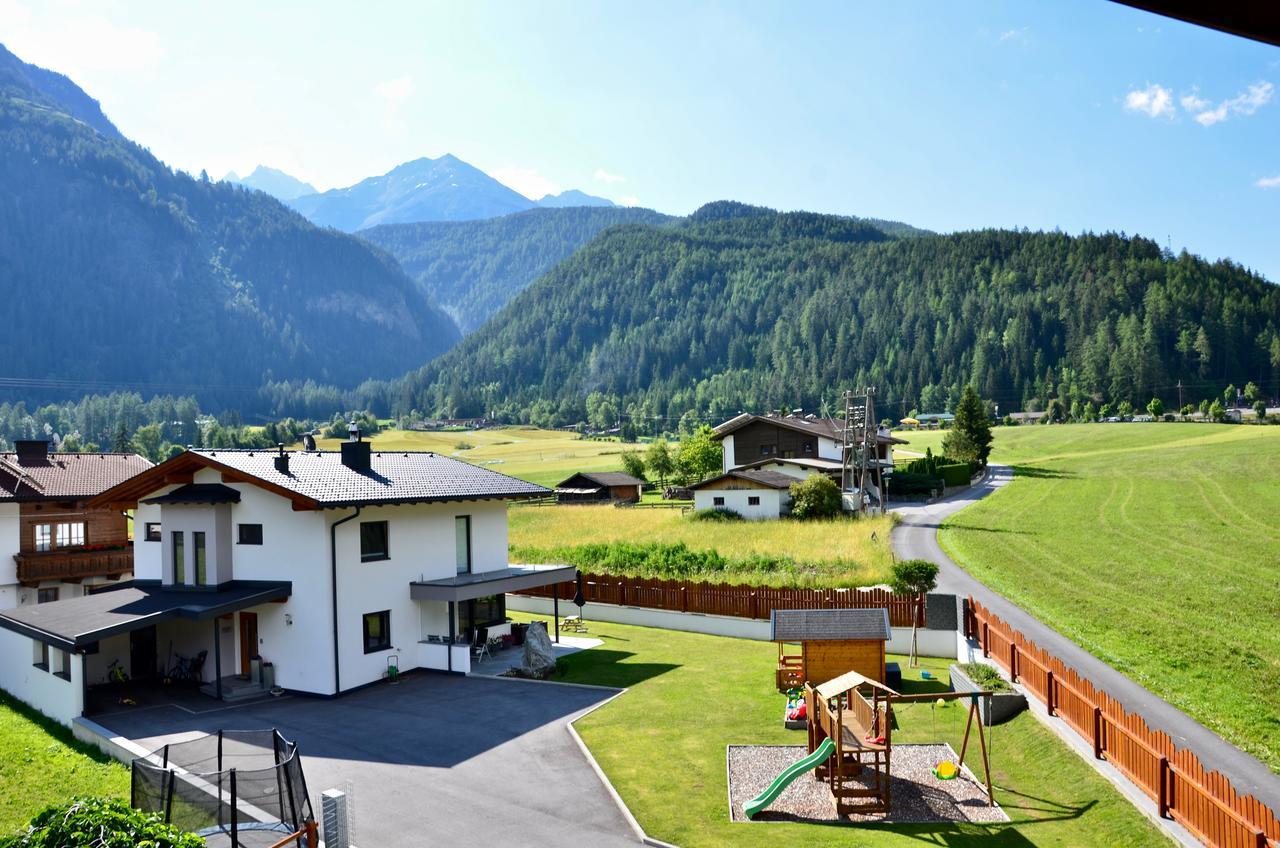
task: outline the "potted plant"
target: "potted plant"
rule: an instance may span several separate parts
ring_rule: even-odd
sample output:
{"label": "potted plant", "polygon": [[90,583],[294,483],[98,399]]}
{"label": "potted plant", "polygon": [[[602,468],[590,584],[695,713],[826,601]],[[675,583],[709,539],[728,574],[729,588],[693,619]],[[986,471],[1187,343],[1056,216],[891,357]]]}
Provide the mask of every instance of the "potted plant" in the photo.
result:
{"label": "potted plant", "polygon": [[995,693],[990,697],[978,698],[979,713],[983,722],[988,726],[1006,721],[1027,707],[1026,697],[1015,691],[1010,683],[1003,678],[995,667],[984,663],[971,662],[962,664],[953,664],[949,667],[952,691],[964,692],[989,691]]}

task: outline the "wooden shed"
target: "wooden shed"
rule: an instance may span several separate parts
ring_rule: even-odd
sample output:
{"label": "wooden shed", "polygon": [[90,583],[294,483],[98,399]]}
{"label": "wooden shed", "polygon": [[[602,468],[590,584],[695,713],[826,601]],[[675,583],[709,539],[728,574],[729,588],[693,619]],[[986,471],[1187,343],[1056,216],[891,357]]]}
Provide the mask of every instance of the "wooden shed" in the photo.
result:
{"label": "wooden shed", "polygon": [[891,635],[888,611],[882,608],[866,609],[807,609],[773,610],[771,616],[771,640],[779,644],[779,657],[776,675],[776,687],[782,692],[808,683],[832,680],[852,671],[878,682],[884,681],[886,644]]}
{"label": "wooden shed", "polygon": [[555,488],[557,503],[638,502],[641,498],[644,481],[623,472],[579,472],[558,484]]}

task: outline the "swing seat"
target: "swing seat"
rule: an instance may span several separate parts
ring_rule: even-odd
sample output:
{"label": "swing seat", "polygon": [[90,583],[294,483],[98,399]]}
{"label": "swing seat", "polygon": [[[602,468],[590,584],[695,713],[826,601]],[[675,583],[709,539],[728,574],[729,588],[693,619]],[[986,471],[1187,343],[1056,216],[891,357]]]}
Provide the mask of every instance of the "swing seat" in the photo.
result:
{"label": "swing seat", "polygon": [[950,780],[956,778],[958,774],[958,769],[955,763],[948,760],[944,760],[935,765],[931,771],[934,776],[940,780]]}

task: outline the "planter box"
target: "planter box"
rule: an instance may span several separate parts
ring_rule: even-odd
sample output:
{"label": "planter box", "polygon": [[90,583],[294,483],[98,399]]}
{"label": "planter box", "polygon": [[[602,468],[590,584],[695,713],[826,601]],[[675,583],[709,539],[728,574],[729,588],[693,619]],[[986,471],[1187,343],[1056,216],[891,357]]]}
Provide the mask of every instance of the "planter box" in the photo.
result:
{"label": "planter box", "polygon": [[[1026,696],[1014,691],[994,694],[990,699],[981,697],[978,701],[980,715],[984,724],[988,726],[1005,722],[1027,707]],[[953,691],[961,692],[972,691],[982,691],[982,689],[966,676],[958,664],[951,664],[949,670]]]}

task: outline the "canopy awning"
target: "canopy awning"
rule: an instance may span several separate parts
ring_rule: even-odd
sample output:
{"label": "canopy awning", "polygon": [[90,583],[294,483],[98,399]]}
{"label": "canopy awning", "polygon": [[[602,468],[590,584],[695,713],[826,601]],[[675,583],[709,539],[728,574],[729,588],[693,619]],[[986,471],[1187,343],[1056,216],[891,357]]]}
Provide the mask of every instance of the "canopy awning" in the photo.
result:
{"label": "canopy awning", "polygon": [[575,578],[576,570],[575,566],[553,565],[526,565],[475,573],[459,574],[454,577],[430,581],[415,581],[410,583],[410,597],[416,601],[424,600],[456,602],[561,583],[572,582]]}
{"label": "canopy awning", "polygon": [[879,682],[865,676],[855,671],[850,671],[838,677],[816,686],[816,691],[823,699],[828,699],[863,685],[868,685],[889,695],[899,695],[896,691]]}
{"label": "canopy awning", "polygon": [[233,581],[216,588],[178,588],[134,581],[110,589],[79,597],[0,611],[0,626],[52,646],[72,651],[85,648],[104,638],[146,628],[165,621],[176,619],[203,621],[268,602],[287,599],[291,594],[291,582]]}

